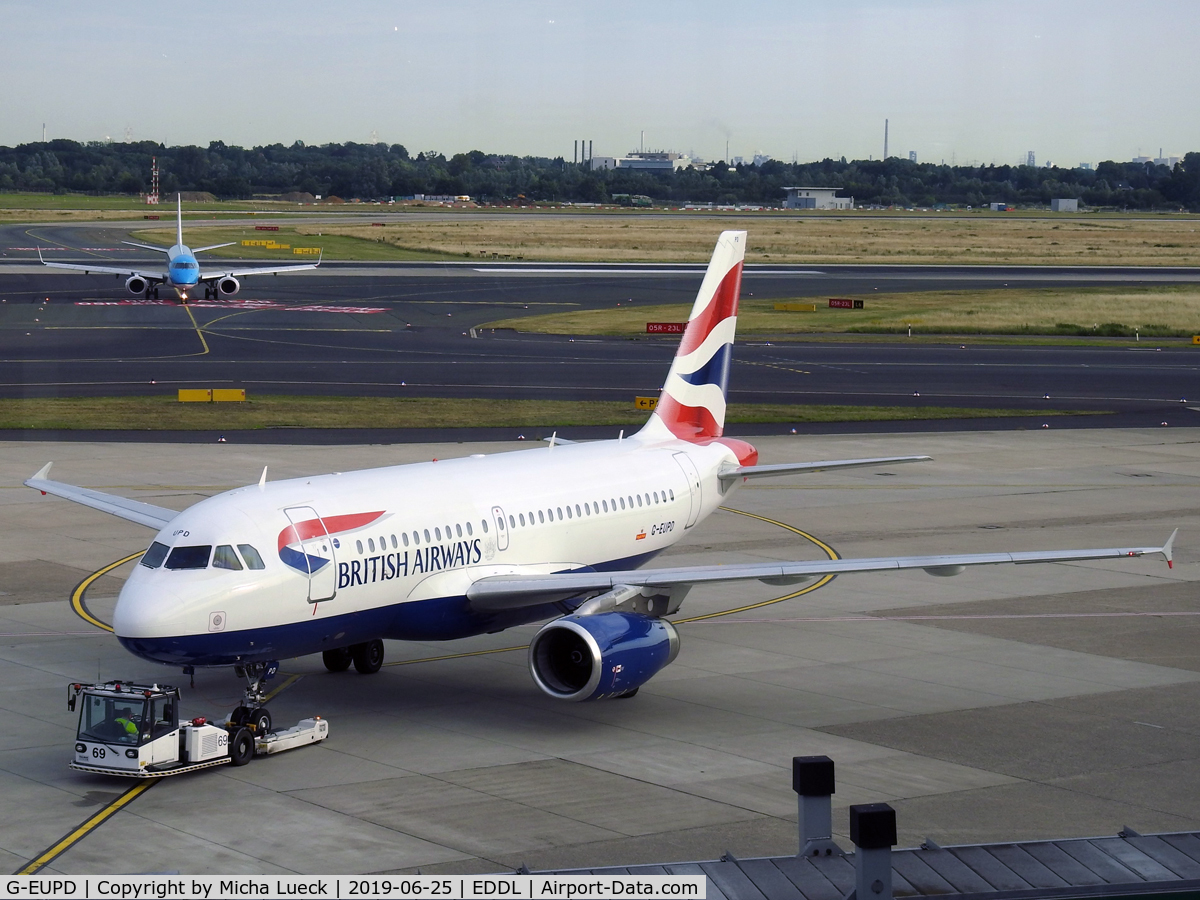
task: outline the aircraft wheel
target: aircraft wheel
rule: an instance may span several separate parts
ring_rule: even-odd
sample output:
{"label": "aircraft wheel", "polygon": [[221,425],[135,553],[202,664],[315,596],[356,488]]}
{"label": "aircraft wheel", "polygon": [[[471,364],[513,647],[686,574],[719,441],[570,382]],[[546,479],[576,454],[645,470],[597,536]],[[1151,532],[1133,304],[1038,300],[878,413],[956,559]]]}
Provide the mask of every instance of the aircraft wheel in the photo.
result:
{"label": "aircraft wheel", "polygon": [[382,640],[376,639],[360,644],[354,645],[351,649],[354,667],[360,674],[372,674],[378,672],[382,665],[384,657],[384,648]]}
{"label": "aircraft wheel", "polygon": [[270,733],[272,724],[272,718],[270,713],[264,706],[253,710],[250,714],[246,724],[253,732],[256,737],[262,736]]}
{"label": "aircraft wheel", "polygon": [[239,728],[231,735],[229,749],[230,761],[233,766],[242,766],[248,763],[254,755],[254,740],[249,730],[245,728]]}
{"label": "aircraft wheel", "polygon": [[250,708],[239,705],[230,715],[228,721],[232,724],[239,727],[244,726],[249,720],[251,713]]}
{"label": "aircraft wheel", "polygon": [[323,663],[329,672],[343,672],[347,670],[353,661],[353,654],[351,648],[339,648],[335,649],[323,651],[322,656]]}

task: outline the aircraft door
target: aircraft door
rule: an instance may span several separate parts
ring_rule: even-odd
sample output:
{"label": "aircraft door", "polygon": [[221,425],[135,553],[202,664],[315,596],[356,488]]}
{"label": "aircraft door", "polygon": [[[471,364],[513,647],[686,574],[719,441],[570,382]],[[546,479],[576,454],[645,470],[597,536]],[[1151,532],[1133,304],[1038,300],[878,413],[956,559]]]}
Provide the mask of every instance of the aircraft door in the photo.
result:
{"label": "aircraft door", "polygon": [[686,452],[676,452],[673,456],[686,478],[689,489],[691,506],[685,528],[690,528],[697,522],[702,506],[702,482],[697,468]]}
{"label": "aircraft door", "polygon": [[283,510],[292,525],[284,549],[291,551],[286,561],[291,567],[307,574],[309,582],[307,596],[309,604],[333,599],[336,594],[336,572],[337,568],[334,543],[318,513],[312,507],[295,507]]}
{"label": "aircraft door", "polygon": [[499,551],[503,551],[507,549],[509,544],[509,539],[508,528],[503,509],[495,505],[492,509],[493,520],[496,526],[496,546]]}
{"label": "aircraft door", "polygon": [[151,700],[149,704],[150,709],[149,722],[143,725],[143,734],[149,733],[150,741],[150,764],[155,765],[179,761],[180,748],[178,718],[178,711],[175,697],[159,697]]}

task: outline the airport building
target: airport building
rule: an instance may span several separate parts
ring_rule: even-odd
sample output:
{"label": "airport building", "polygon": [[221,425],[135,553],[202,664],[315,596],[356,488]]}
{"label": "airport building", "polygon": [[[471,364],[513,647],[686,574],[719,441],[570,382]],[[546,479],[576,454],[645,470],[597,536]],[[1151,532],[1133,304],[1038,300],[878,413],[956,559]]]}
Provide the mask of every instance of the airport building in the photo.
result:
{"label": "airport building", "polygon": [[1065,199],[1051,199],[1051,210],[1055,212],[1079,212],[1079,203],[1078,199],[1069,198],[1071,199],[1063,198]]}
{"label": "airport building", "polygon": [[836,197],[837,188],[819,187],[805,187],[784,187],[787,194],[783,204],[784,209],[801,209],[842,210],[854,208],[853,197],[847,198]]}
{"label": "airport building", "polygon": [[692,166],[692,160],[689,156],[667,151],[661,152],[634,152],[622,157],[590,157],[591,170],[618,168],[645,171],[669,173]]}

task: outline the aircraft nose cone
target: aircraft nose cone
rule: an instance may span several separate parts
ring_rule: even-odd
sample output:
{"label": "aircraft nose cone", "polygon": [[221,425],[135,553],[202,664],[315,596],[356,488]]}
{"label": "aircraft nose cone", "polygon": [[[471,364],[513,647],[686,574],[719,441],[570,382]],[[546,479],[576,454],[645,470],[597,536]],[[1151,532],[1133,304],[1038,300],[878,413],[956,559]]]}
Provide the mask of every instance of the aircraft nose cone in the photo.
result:
{"label": "aircraft nose cone", "polygon": [[171,630],[172,610],[180,608],[181,600],[177,594],[160,586],[145,584],[134,575],[126,583],[120,592],[113,616],[114,633],[121,638],[146,638],[167,636]]}

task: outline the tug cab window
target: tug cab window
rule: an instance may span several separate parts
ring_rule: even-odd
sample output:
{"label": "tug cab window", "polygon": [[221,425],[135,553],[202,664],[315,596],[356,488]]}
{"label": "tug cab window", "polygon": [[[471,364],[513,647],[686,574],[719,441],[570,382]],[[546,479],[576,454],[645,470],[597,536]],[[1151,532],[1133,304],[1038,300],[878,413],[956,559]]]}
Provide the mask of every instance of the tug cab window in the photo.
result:
{"label": "tug cab window", "polygon": [[151,738],[154,739],[178,730],[177,711],[173,698],[167,698],[154,698],[151,702]]}
{"label": "tug cab window", "polygon": [[212,551],[212,545],[199,545],[197,546],[178,546],[172,549],[165,563],[165,567],[172,570],[195,569],[202,569],[207,568]]}
{"label": "tug cab window", "polygon": [[160,566],[166,557],[169,550],[167,546],[159,542],[154,541],[141,560],[141,565],[154,569]]}
{"label": "tug cab window", "polygon": [[78,735],[80,739],[135,746],[139,745],[142,726],[147,721],[146,702],[142,697],[123,697],[117,698],[90,694],[86,699],[81,714]]}

